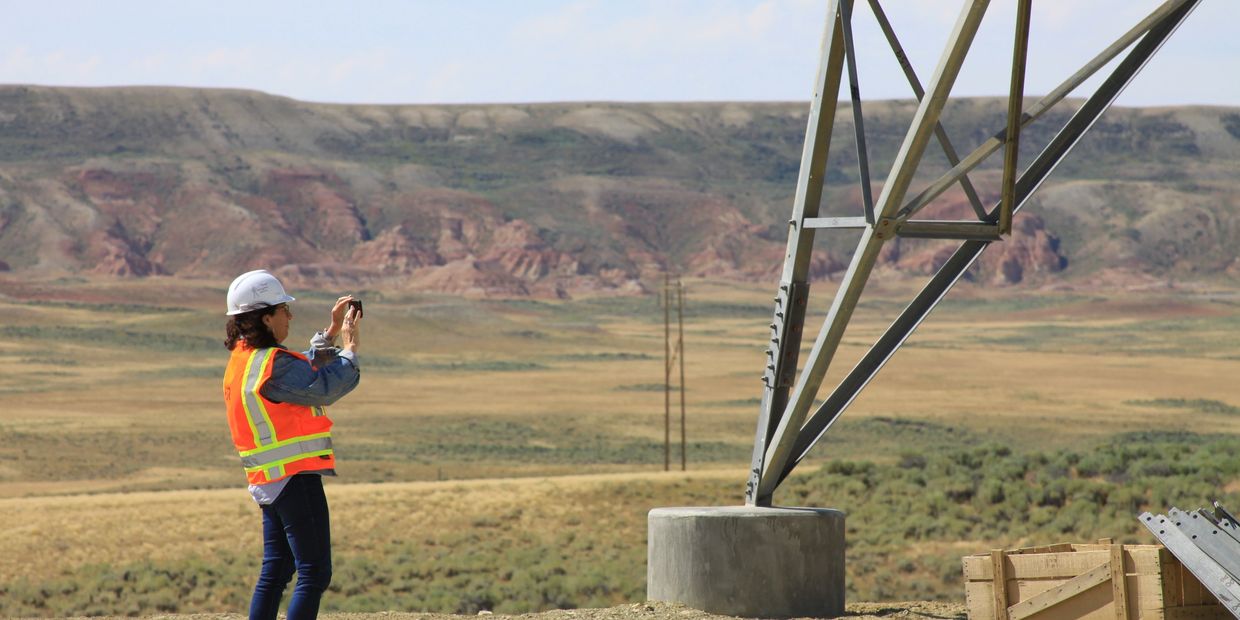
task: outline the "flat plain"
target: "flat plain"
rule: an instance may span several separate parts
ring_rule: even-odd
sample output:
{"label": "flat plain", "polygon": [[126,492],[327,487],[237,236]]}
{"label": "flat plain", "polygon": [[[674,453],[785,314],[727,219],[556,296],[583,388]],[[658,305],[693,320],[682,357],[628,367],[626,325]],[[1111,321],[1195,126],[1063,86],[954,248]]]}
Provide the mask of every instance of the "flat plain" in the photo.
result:
{"label": "flat plain", "polygon": [[[341,475],[330,482],[337,568],[325,609],[336,611],[508,612],[632,603],[644,598],[645,513],[656,506],[740,504],[758,407],[771,293],[766,285],[687,281],[685,340],[688,472],[664,472],[664,316],[655,295],[564,300],[474,299],[403,291],[292,291],[297,298],[290,346],[297,348],[325,323],[332,299],[348,292],[366,299],[360,388],[332,409]],[[1204,475],[1206,465],[1180,466],[1228,454],[1240,429],[1240,296],[1233,289],[1202,286],[1134,291],[1036,290],[984,291],[967,284],[952,292],[875,379],[776,497],[777,503],[827,505],[849,511],[849,600],[963,599],[958,557],[988,549],[1102,537],[1142,540],[1132,511],[1174,500],[1198,505],[1235,496],[1240,482],[1234,459]],[[175,279],[33,281],[6,276],[0,283],[0,360],[6,369],[0,385],[0,615],[136,615],[238,611],[243,608],[259,561],[258,511],[245,492],[220,405],[224,282]],[[914,283],[901,279],[869,290],[824,387],[846,371],[902,307]],[[809,323],[815,332],[834,285],[815,284]],[[678,392],[673,392],[672,468],[679,469]]]}

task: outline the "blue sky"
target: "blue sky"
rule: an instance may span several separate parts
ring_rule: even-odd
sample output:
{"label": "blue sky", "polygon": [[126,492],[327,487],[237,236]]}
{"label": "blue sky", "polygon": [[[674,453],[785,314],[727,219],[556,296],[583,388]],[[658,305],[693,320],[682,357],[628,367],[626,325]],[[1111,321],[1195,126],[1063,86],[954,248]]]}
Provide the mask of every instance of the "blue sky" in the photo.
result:
{"label": "blue sky", "polygon": [[[375,0],[347,2],[269,0],[194,2],[134,0],[33,2],[29,0],[0,0],[5,17],[0,23],[0,83],[90,86],[153,85],[248,88],[310,101],[373,103],[476,103],[613,100],[628,101],[806,100],[810,95],[827,0]],[[1211,104],[1240,106],[1240,45],[1235,30],[1240,11],[1235,0],[1205,0],[1120,100],[1121,105]],[[1026,93],[1042,95],[1157,5],[1160,0],[1036,0]],[[995,0],[955,92],[960,95],[1005,95],[1015,0]],[[922,78],[929,74],[961,5],[958,0],[887,0],[883,3]],[[864,2],[859,2],[855,19],[865,99],[906,98],[910,94]]]}

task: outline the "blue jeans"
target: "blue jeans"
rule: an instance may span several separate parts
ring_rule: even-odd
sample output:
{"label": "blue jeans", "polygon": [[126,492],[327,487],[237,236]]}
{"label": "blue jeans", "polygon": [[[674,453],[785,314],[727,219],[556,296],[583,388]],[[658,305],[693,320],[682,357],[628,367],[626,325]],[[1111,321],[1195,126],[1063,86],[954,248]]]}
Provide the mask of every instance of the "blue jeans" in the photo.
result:
{"label": "blue jeans", "polygon": [[332,573],[329,513],[321,476],[314,474],[300,474],[293,477],[273,504],[261,506],[263,515],[264,553],[261,572],[252,597],[249,617],[253,620],[275,620],[284,590],[295,571],[298,577],[287,612],[288,620],[315,619],[317,615],[321,596],[330,583]]}

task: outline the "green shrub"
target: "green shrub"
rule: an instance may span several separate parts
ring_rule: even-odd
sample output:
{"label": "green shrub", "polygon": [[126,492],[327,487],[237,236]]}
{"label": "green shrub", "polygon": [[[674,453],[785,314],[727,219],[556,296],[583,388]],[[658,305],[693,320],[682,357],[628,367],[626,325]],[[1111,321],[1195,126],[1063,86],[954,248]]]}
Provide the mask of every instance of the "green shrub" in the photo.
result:
{"label": "green shrub", "polygon": [[[1141,512],[1207,506],[1215,499],[1240,507],[1240,496],[1223,492],[1224,482],[1240,478],[1240,437],[1185,433],[1129,433],[1077,450],[1022,452],[996,445],[922,444],[919,450],[907,449],[894,461],[835,460],[812,472],[790,478],[777,493],[776,501],[839,508],[847,512],[847,594],[851,600],[961,599],[960,555],[997,547],[1087,541],[1107,537],[1127,542],[1153,541],[1136,519]],[[523,529],[525,509],[471,516],[472,527],[427,537],[394,538],[372,554],[338,553],[330,593],[324,600],[324,612],[393,610],[468,613],[484,610],[513,613],[559,608],[611,606],[644,597],[646,511],[659,505],[723,505],[735,502],[741,487],[735,480],[700,479],[689,484],[668,480],[615,482],[572,492],[563,500],[595,511],[569,515],[538,529]],[[223,555],[119,566],[91,565],[40,583],[21,578],[0,584],[0,616],[138,615],[239,611],[248,600],[258,562],[251,556]],[[509,436],[538,435],[535,428],[479,426],[476,430]]]}

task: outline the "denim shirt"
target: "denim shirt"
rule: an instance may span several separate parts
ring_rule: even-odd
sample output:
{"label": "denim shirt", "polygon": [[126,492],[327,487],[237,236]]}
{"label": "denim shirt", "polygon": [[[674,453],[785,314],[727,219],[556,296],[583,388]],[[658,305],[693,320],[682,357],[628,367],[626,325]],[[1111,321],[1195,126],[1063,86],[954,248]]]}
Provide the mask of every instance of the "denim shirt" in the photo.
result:
{"label": "denim shirt", "polygon": [[[359,384],[360,374],[356,353],[335,348],[323,332],[317,332],[311,339],[311,349],[303,353],[311,362],[305,362],[290,355],[277,355],[273,363],[271,376],[260,390],[262,396],[270,401],[309,406],[329,406],[354,389]],[[249,490],[254,500],[262,506],[274,503],[288,482],[289,477],[262,485],[250,485]],[[335,469],[325,469],[306,473],[335,476]]]}
{"label": "denim shirt", "polygon": [[340,350],[332,345],[323,332],[317,332],[311,339],[311,349],[303,353],[310,360],[309,364],[290,356],[275,356],[271,376],[260,390],[261,395],[271,401],[310,406],[329,406],[356,387],[360,379],[357,356],[352,352]]}

